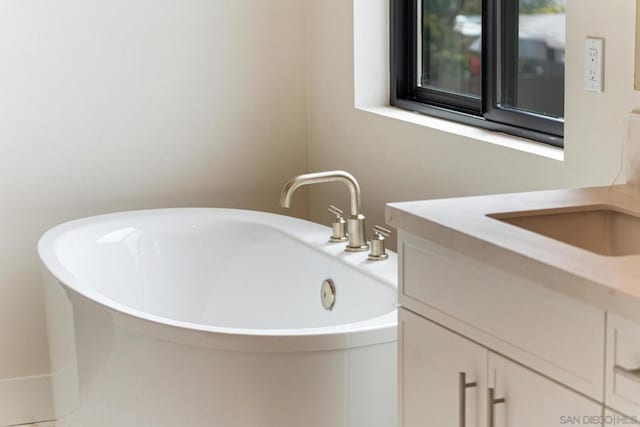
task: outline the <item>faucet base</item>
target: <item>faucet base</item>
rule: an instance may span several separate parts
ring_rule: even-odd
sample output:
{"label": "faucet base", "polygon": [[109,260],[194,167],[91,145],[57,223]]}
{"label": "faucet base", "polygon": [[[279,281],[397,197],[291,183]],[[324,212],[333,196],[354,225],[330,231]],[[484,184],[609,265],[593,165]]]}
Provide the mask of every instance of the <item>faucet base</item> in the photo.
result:
{"label": "faucet base", "polygon": [[345,249],[345,251],[350,252],[360,252],[369,250],[369,245],[367,242],[367,244],[360,246],[347,246]]}
{"label": "faucet base", "polygon": [[347,220],[347,227],[348,243],[345,249],[348,252],[357,252],[369,250],[369,244],[366,239],[365,230],[365,215],[360,214],[350,216]]}

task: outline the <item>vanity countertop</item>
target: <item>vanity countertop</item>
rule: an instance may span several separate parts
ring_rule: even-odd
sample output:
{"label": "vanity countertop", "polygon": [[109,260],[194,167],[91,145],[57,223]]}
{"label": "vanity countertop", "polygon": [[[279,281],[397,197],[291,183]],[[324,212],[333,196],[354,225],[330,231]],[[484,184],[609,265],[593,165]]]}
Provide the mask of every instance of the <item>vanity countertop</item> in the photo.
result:
{"label": "vanity countertop", "polygon": [[640,194],[636,188],[624,184],[611,187],[601,187],[530,192],[391,203],[386,207],[386,222],[392,226],[496,267],[515,275],[528,278],[546,287],[630,318],[640,321],[640,255],[612,256],[598,254],[507,223],[490,216],[504,213],[555,210],[559,213],[605,207],[640,217]]}

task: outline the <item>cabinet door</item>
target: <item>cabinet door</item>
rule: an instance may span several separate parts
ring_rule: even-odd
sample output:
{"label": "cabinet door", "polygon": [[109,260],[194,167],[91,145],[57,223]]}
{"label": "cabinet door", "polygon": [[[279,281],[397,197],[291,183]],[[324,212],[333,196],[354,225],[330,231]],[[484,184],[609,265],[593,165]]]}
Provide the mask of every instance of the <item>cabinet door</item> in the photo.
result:
{"label": "cabinet door", "polygon": [[483,391],[486,390],[487,350],[480,346],[454,333],[405,309],[399,309],[399,316],[399,408],[400,426],[405,427],[484,427],[485,408]]}
{"label": "cabinet door", "polygon": [[[489,388],[487,392],[487,427],[550,427],[572,425],[602,425],[603,406],[528,369],[496,354],[489,353]],[[489,403],[490,391],[494,392],[494,404]]]}

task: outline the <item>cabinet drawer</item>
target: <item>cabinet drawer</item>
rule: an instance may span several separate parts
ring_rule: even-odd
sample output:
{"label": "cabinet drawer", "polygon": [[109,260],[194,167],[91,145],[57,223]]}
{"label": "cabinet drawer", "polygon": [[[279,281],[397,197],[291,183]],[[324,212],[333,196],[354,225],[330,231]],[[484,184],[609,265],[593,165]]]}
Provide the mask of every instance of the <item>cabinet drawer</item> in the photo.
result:
{"label": "cabinet drawer", "polygon": [[602,400],[605,333],[605,315],[604,311],[545,288],[539,284],[496,268],[429,241],[404,233],[400,233],[400,304],[458,332],[563,383],[597,400]]}
{"label": "cabinet drawer", "polygon": [[640,325],[610,313],[608,318],[607,337],[606,380],[606,389],[605,402],[607,406],[627,415],[640,419]]}

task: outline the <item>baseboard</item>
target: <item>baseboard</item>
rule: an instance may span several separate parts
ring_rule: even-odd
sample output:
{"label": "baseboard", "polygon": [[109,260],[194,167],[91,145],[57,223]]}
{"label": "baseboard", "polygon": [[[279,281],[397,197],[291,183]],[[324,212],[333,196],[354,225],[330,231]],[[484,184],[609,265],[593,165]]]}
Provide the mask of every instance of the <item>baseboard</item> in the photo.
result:
{"label": "baseboard", "polygon": [[39,375],[34,376],[14,378],[10,379],[0,380],[0,426],[10,426],[22,424],[26,424],[53,419],[53,406],[51,392],[51,379],[50,375]]}

